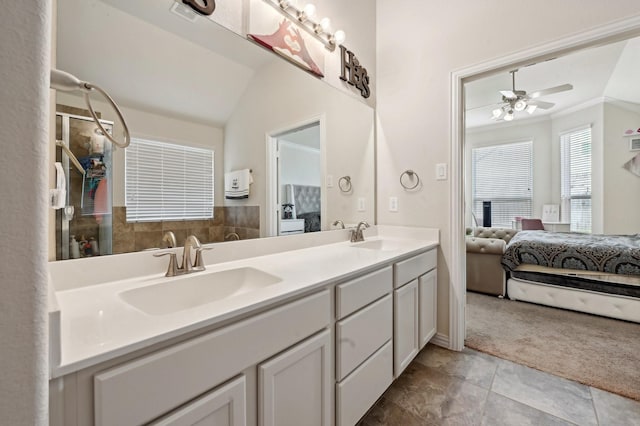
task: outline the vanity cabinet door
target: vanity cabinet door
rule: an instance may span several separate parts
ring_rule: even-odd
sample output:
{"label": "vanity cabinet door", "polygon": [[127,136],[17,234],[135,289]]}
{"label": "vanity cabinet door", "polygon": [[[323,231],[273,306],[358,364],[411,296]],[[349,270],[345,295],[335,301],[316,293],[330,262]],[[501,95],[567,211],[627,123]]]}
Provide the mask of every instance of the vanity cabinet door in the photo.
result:
{"label": "vanity cabinet door", "polygon": [[419,329],[420,349],[422,349],[436,333],[436,323],[437,313],[436,309],[437,305],[436,301],[437,295],[437,274],[435,269],[430,272],[418,278],[419,288]]}
{"label": "vanity cabinet door", "polygon": [[397,378],[409,364],[417,354],[419,350],[419,326],[418,322],[419,308],[418,279],[415,279],[399,289],[394,291],[394,375]]}
{"label": "vanity cabinet door", "polygon": [[306,340],[281,354],[258,366],[258,394],[259,398],[258,417],[258,424],[262,426],[329,426],[331,422],[330,410],[331,388],[330,359],[332,355],[331,340],[331,332],[325,330]]}
{"label": "vanity cabinet door", "polygon": [[236,379],[208,393],[173,413],[155,422],[151,423],[152,426],[185,426],[202,425],[225,426],[246,426],[246,385],[244,376],[241,376]]}

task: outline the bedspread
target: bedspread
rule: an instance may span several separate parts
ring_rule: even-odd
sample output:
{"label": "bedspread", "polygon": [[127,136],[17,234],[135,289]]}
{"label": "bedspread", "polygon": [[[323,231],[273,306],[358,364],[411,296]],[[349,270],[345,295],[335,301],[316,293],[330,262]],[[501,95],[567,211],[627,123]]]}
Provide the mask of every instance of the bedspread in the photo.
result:
{"label": "bedspread", "polygon": [[635,275],[640,275],[640,234],[630,235],[602,235],[537,231],[521,231],[514,236],[507,246],[501,262],[506,271],[513,271],[521,264],[539,265],[553,268],[596,271],[616,274]]}

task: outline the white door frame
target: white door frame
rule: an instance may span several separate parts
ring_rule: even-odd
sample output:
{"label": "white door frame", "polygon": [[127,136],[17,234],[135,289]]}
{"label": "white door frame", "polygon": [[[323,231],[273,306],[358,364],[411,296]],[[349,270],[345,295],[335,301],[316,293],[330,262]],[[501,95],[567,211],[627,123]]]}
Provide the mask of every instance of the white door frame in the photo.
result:
{"label": "white door frame", "polygon": [[451,94],[451,195],[451,214],[450,221],[452,241],[451,248],[451,275],[449,299],[449,349],[461,351],[464,347],[465,331],[466,273],[465,218],[464,167],[464,99],[463,84],[501,71],[505,71],[532,63],[564,55],[585,48],[620,41],[640,35],[640,15],[632,18],[622,20],[569,36],[526,50],[469,67],[453,71],[450,78]]}
{"label": "white door frame", "polygon": [[318,123],[319,127],[320,141],[320,163],[322,177],[320,186],[321,190],[321,229],[326,230],[325,224],[327,207],[327,195],[324,189],[324,184],[326,173],[326,118],[324,114],[310,117],[310,118],[289,124],[278,129],[267,132],[266,137],[267,148],[266,169],[266,226],[267,236],[277,236],[280,211],[279,200],[276,200],[278,192],[278,181],[279,175],[277,152],[277,140],[280,135],[305,127]]}

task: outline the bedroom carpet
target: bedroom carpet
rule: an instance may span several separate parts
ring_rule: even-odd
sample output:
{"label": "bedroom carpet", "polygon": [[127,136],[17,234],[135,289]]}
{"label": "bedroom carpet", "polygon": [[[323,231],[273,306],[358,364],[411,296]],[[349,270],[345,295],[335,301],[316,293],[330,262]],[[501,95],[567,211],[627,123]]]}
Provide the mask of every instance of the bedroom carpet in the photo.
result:
{"label": "bedroom carpet", "polygon": [[562,377],[640,401],[640,324],[632,323],[586,314],[467,292],[467,333],[465,343],[467,347]]}

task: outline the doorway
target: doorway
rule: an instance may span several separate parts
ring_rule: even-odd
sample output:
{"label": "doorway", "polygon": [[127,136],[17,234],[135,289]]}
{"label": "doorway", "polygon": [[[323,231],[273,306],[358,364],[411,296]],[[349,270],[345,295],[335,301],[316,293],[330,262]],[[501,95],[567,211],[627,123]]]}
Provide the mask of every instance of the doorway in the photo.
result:
{"label": "doorway", "polygon": [[449,348],[455,350],[463,350],[465,335],[466,275],[466,248],[465,237],[467,221],[465,217],[467,212],[470,212],[465,201],[465,178],[467,174],[465,170],[465,84],[498,73],[520,68],[532,63],[541,62],[579,50],[623,40],[636,36],[640,33],[640,20],[632,18],[574,36],[564,38],[538,47],[520,52],[503,58],[453,72],[451,81],[452,105],[451,135],[452,173],[451,188],[452,194],[451,215],[452,255],[451,282],[449,300],[450,325]]}
{"label": "doorway", "polygon": [[323,177],[322,166],[323,162],[322,153],[322,132],[320,120],[314,120],[305,124],[296,126],[283,131],[276,132],[268,137],[268,202],[267,220],[269,236],[297,234],[320,231],[322,227],[322,213],[325,209],[322,188]]}

